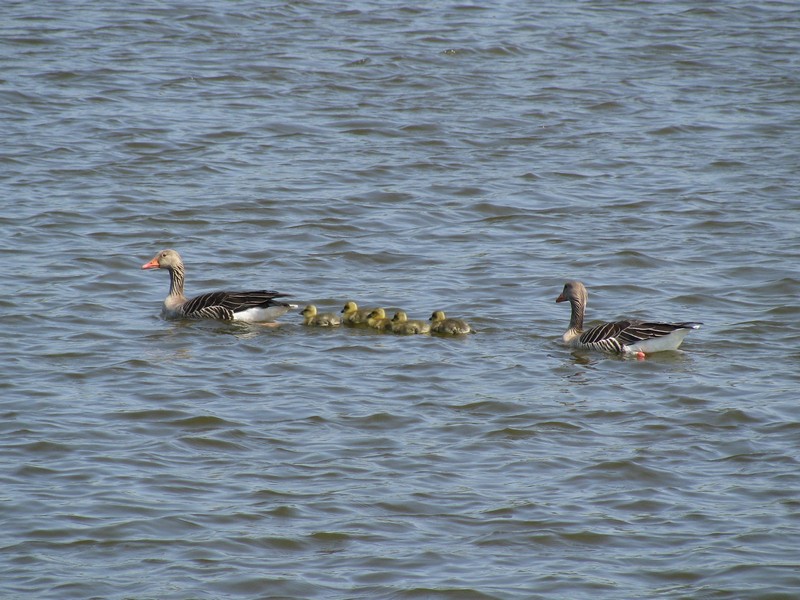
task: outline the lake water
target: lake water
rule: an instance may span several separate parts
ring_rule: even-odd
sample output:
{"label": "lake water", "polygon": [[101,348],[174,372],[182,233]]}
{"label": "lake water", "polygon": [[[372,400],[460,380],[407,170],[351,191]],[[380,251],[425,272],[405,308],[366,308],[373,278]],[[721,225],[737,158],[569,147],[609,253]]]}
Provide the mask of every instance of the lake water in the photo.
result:
{"label": "lake water", "polygon": [[[628,598],[796,599],[800,586],[800,8],[795,2],[379,2],[70,1],[2,3],[0,107],[4,134],[0,151],[1,377],[0,598],[148,599],[289,598],[443,599]],[[165,246],[179,250],[187,265],[187,294],[226,288],[275,289],[336,312],[349,299],[426,318],[435,308],[469,320],[479,333],[462,338],[402,337],[358,329],[309,330],[293,312],[277,327],[163,321],[158,314],[168,287],[167,273],[139,268]],[[558,343],[570,317],[568,307],[553,302],[569,278],[587,283],[590,320],[629,316],[705,323],[680,349],[639,361],[570,351]]]}

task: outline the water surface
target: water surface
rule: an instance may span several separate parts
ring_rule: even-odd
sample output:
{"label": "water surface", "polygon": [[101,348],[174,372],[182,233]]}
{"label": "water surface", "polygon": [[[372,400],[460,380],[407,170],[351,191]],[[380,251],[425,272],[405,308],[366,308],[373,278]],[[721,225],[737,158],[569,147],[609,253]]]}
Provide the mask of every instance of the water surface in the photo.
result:
{"label": "water surface", "polygon": [[[493,3],[311,2],[140,2],[4,3],[0,105],[5,134],[0,157],[2,298],[2,550],[0,596],[12,598],[794,598],[800,586],[799,368],[800,364],[798,141],[800,137],[800,13],[794,3],[594,2]],[[162,321],[157,313],[168,288],[166,274],[138,268],[164,246],[185,256],[188,293],[233,287],[276,289],[334,311],[350,299],[426,318],[434,308],[468,319],[479,332],[466,338],[402,337],[355,329],[311,330],[293,313],[278,328]],[[677,351],[639,361],[571,352],[558,344],[569,310],[553,302],[568,278],[588,284],[590,320],[634,317],[705,322]]]}

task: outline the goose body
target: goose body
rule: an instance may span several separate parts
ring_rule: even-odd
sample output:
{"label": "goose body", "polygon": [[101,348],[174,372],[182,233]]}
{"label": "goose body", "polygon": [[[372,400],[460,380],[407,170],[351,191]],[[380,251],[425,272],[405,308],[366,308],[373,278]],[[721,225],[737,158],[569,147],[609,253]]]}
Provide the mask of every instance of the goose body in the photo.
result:
{"label": "goose body", "polygon": [[343,316],[341,321],[345,324],[350,325],[359,325],[366,324],[368,316],[372,309],[359,309],[357,303],[353,301],[347,301],[341,312]]}
{"label": "goose body", "polygon": [[562,337],[564,343],[575,348],[625,354],[643,355],[661,351],[676,350],[689,332],[700,327],[701,323],[695,322],[665,323],[630,320],[602,323],[587,330],[583,329],[584,312],[588,299],[588,294],[584,285],[576,280],[566,283],[561,294],[557,297],[556,302],[569,301],[571,306],[571,317],[569,327]]}
{"label": "goose body", "polygon": [[307,306],[299,313],[303,316],[304,320],[303,324],[307,326],[331,327],[340,325],[341,321],[340,317],[332,313],[319,313],[317,307],[312,304]]}
{"label": "goose body", "polygon": [[424,334],[430,332],[430,326],[427,322],[419,320],[409,320],[405,311],[397,311],[392,319],[392,332],[400,334]]}
{"label": "goose body", "polygon": [[430,329],[431,333],[435,333],[453,335],[459,335],[475,333],[475,330],[464,320],[453,318],[447,318],[443,311],[434,311],[429,320],[431,321]]}
{"label": "goose body", "polygon": [[142,269],[166,269],[170,276],[170,291],[163,304],[161,315],[167,319],[214,319],[228,321],[259,322],[271,322],[285,313],[296,305],[275,300],[286,295],[278,292],[262,290],[254,291],[219,291],[202,294],[190,299],[184,295],[185,270],[181,257],[175,250],[167,249],[161,251],[150,261],[142,265]]}
{"label": "goose body", "polygon": [[385,309],[381,308],[376,308],[369,313],[366,323],[369,327],[383,331],[392,329],[392,319],[386,317]]}

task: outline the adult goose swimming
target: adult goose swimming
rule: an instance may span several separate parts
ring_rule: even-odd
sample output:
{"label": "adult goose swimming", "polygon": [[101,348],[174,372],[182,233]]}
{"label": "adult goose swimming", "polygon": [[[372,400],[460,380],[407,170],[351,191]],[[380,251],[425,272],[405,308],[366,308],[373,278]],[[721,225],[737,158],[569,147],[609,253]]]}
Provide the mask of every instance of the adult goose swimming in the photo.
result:
{"label": "adult goose swimming", "polygon": [[260,322],[272,322],[277,318],[296,306],[275,300],[286,295],[273,291],[220,291],[203,294],[188,300],[184,294],[185,269],[181,257],[175,250],[166,249],[161,251],[150,261],[142,265],[142,269],[166,269],[170,276],[170,289],[162,308],[162,316],[167,319],[215,319],[227,321]]}
{"label": "adult goose swimming", "polygon": [[694,322],[670,323],[648,322],[629,320],[603,323],[584,331],[583,326],[585,310],[588,298],[587,290],[581,282],[572,281],[565,284],[562,292],[556,299],[557,303],[569,301],[571,306],[571,316],[569,326],[562,338],[565,344],[578,349],[595,350],[624,354],[634,354],[641,358],[650,353],[677,349],[690,331],[699,328],[702,323]]}

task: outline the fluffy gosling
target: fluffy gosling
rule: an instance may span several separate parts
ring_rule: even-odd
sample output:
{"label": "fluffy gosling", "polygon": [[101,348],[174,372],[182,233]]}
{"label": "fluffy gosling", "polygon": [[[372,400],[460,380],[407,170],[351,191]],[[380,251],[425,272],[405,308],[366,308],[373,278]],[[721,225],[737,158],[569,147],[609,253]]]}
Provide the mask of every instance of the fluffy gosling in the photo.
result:
{"label": "fluffy gosling", "polygon": [[332,313],[318,313],[317,307],[311,303],[305,307],[300,313],[303,317],[303,324],[307,326],[311,326],[328,327],[340,325],[341,319],[336,315]]}
{"label": "fluffy gosling", "polygon": [[347,325],[357,325],[366,324],[367,318],[372,309],[359,309],[355,301],[347,301],[341,312],[343,316],[342,318],[342,322]]}
{"label": "fluffy gosling", "polygon": [[369,313],[367,320],[367,325],[372,328],[383,331],[390,330],[392,329],[392,319],[386,317],[385,310],[382,308],[376,308]]}
{"label": "fluffy gosling", "polygon": [[409,320],[405,311],[397,311],[392,319],[392,332],[400,334],[424,334],[430,332],[430,325],[424,321],[418,320]]}
{"label": "fluffy gosling", "polygon": [[453,318],[447,318],[444,311],[438,310],[433,312],[429,320],[431,321],[431,332],[435,333],[451,335],[459,335],[475,333],[475,330],[464,320]]}

